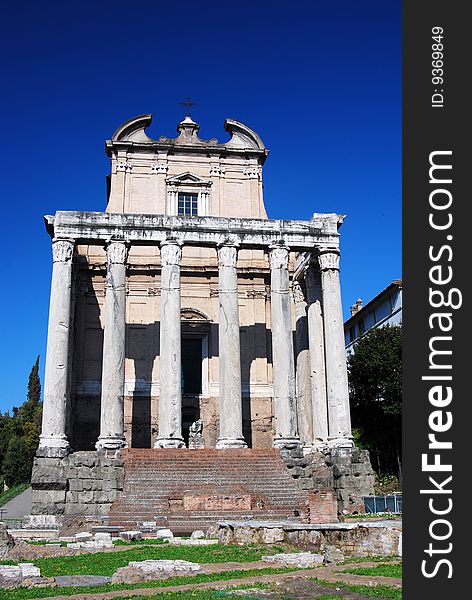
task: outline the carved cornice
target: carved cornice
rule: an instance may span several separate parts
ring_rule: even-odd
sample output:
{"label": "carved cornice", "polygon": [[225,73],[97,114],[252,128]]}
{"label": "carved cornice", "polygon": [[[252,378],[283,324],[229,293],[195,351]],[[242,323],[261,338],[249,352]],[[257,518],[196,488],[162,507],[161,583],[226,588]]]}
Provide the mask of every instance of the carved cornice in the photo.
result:
{"label": "carved cornice", "polygon": [[114,241],[111,241],[106,245],[107,259],[108,264],[125,264],[127,259],[128,253],[128,246],[126,243]]}
{"label": "carved cornice", "polygon": [[265,299],[267,298],[267,294],[266,290],[249,290],[245,293],[247,298],[256,299]]}
{"label": "carved cornice", "polygon": [[337,252],[333,252],[324,252],[319,254],[318,259],[319,266],[321,271],[332,270],[338,270],[339,272],[340,254]]}
{"label": "carved cornice", "polygon": [[162,161],[158,161],[157,163],[152,163],[151,166],[151,171],[160,174],[166,174],[166,173],[168,169],[168,165],[166,162]]}
{"label": "carved cornice", "polygon": [[58,239],[52,241],[52,254],[53,262],[67,262],[72,260],[74,249],[74,242],[70,240]]}
{"label": "carved cornice", "polygon": [[182,250],[180,245],[177,241],[172,240],[161,243],[160,249],[161,255],[161,262],[162,266],[180,265],[182,254]]}
{"label": "carved cornice", "polygon": [[249,179],[259,179],[261,172],[260,168],[259,167],[255,167],[253,168],[248,168],[244,169],[244,176]]}
{"label": "carved cornice", "polygon": [[214,176],[219,177],[224,176],[225,172],[225,168],[220,165],[211,165],[210,168],[210,176]]}
{"label": "carved cornice", "polygon": [[124,172],[128,171],[128,172],[132,170],[132,164],[128,161],[117,161],[116,166],[116,171],[119,172]]}

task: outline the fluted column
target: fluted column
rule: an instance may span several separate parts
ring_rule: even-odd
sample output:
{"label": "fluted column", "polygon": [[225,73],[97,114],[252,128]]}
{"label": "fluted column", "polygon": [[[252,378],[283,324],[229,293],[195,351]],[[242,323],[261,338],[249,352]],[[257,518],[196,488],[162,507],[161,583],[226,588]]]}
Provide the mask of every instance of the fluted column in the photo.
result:
{"label": "fluted column", "polygon": [[326,389],[324,329],[322,306],[322,294],[320,273],[319,269],[311,265],[305,273],[308,306],[307,310],[308,316],[308,328],[310,363],[311,394],[312,398],[313,433],[312,443],[315,448],[324,448],[328,442],[328,413]]}
{"label": "fluted column", "polygon": [[242,406],[241,381],[240,339],[237,271],[236,267],[238,250],[235,245],[223,245],[218,248],[219,282],[219,380],[220,398],[220,434],[215,448],[247,448],[242,431]]}
{"label": "fluted column", "polygon": [[328,410],[329,446],[353,447],[351,428],[346,358],[339,274],[339,251],[326,251],[321,253],[318,258],[321,274],[323,317],[325,340],[326,374]]}
{"label": "fluted column", "polygon": [[52,243],[52,254],[53,260],[48,331],[45,371],[42,428],[37,456],[50,457],[64,457],[70,450],[66,434],[66,425],[68,405],[68,382],[70,335],[72,268],[72,262],[74,247],[74,242],[62,239],[54,239]]}
{"label": "fluted column", "polygon": [[286,246],[272,246],[270,253],[271,281],[271,317],[274,391],[275,432],[274,447],[280,449],[291,450],[301,446],[298,434],[296,406],[294,353],[293,348],[292,318],[290,307],[289,278],[288,268],[289,250]]}
{"label": "fluted column", "polygon": [[101,406],[100,434],[96,445],[97,449],[118,449],[126,446],[124,431],[124,403],[125,369],[126,292],[125,285],[128,248],[126,243],[121,241],[111,241],[106,245],[107,261],[106,293],[104,308],[104,331],[103,354]]}
{"label": "fluted column", "polygon": [[295,337],[296,375],[296,383],[297,405],[298,427],[300,439],[304,447],[311,448],[313,436],[312,420],[313,422],[312,411],[311,389],[310,378],[310,366],[308,332],[307,315],[307,306],[304,291],[299,281],[294,281],[292,285],[293,294],[295,305],[296,333]]}
{"label": "fluted column", "polygon": [[155,448],[180,448],[185,446],[182,434],[181,393],[182,395],[181,372],[181,291],[180,277],[181,247],[175,239],[161,243],[161,302],[160,325],[160,384],[159,407],[158,437],[154,445]]}

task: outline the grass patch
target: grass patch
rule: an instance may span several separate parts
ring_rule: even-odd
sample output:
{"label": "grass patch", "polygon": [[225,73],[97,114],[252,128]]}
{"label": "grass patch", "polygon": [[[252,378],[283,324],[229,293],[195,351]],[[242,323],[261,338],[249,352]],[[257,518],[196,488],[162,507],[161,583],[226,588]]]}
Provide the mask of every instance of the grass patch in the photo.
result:
{"label": "grass patch", "polygon": [[379,598],[393,600],[402,600],[402,590],[396,587],[385,585],[376,585],[372,586],[368,585],[352,585],[341,582],[331,582],[325,581],[315,578],[310,578],[310,580],[320,585],[323,585],[327,587],[334,587],[359,594],[369,598]]}
{"label": "grass patch", "polygon": [[120,567],[127,566],[130,561],[140,561],[150,559],[167,559],[172,560],[181,559],[193,562],[204,563],[249,562],[260,560],[261,556],[271,552],[275,554],[282,551],[281,547],[274,546],[270,549],[266,546],[247,546],[243,547],[235,545],[193,546],[177,546],[166,544],[156,546],[142,545],[127,550],[112,552],[105,552],[56,557],[40,558],[35,560],[34,564],[40,568],[43,575],[47,577],[53,577],[61,575],[99,575],[110,576]]}
{"label": "grass patch", "polygon": [[21,493],[28,488],[32,484],[28,483],[24,483],[13,486],[4,492],[0,493],[0,506],[2,506]]}
{"label": "grass patch", "polygon": [[[204,583],[216,581],[226,581],[261,575],[268,575],[282,573],[287,573],[299,570],[298,568],[268,568],[252,569],[246,571],[236,570],[210,574],[201,574],[190,576],[183,576],[131,584],[108,584],[97,586],[52,587],[36,588],[20,588],[12,590],[6,590],[0,589],[0,600],[28,600],[38,598],[91,593],[96,594],[123,590],[123,591],[142,588],[155,588]],[[203,590],[192,590],[193,595],[188,598],[198,598],[204,600]],[[173,596],[162,594],[156,594],[157,597],[170,598]],[[182,596],[174,592],[175,598],[182,598]],[[256,583],[249,587],[256,587]],[[129,598],[125,595],[120,598]],[[149,600],[150,596],[145,597]]]}
{"label": "grass patch", "polygon": [[[199,589],[183,592],[166,592],[143,596],[121,596],[113,600],[190,600],[214,600],[224,598],[230,598],[237,600],[239,596],[228,593],[232,590],[257,589],[267,589],[268,585],[257,584],[252,585],[243,585],[235,587],[229,587],[222,590],[207,590]],[[245,595],[241,597],[245,600],[260,600],[260,595]]]}
{"label": "grass patch", "polygon": [[392,577],[397,578],[402,578],[402,564],[381,564],[374,567],[369,567],[353,568],[344,570],[343,573],[347,573],[359,575]]}
{"label": "grass patch", "polygon": [[397,561],[401,560],[399,556],[393,555],[386,555],[382,556],[377,556],[355,557],[347,557],[343,563],[353,563],[374,562],[380,562],[382,563],[392,561]]}

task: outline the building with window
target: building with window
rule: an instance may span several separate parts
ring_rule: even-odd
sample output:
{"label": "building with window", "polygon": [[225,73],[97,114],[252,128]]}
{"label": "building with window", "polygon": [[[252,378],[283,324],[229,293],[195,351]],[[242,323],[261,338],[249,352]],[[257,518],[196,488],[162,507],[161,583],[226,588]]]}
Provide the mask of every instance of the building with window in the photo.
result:
{"label": "building with window", "polygon": [[346,352],[350,353],[354,351],[356,341],[372,328],[381,327],[387,325],[402,325],[402,279],[396,279],[389,284],[386,288],[364,306],[360,298],[350,308],[351,316],[344,324]]}
{"label": "building with window", "polygon": [[[45,218],[52,241],[53,265],[45,376],[42,432],[33,474],[33,506],[34,512],[76,515],[113,514],[116,521],[152,520],[154,514],[185,529],[189,515],[207,524],[208,515],[197,508],[204,505],[211,514],[271,516],[317,519],[321,488],[332,496],[335,465],[340,508],[357,506],[355,498],[370,493],[373,484],[367,455],[353,448],[343,339],[339,262],[339,231],[344,215],[314,213],[309,221],[268,220],[263,197],[262,168],[269,153],[258,134],[242,123],[226,118],[227,143],[199,138],[199,125],[188,116],[177,125],[178,137],[150,139],[145,131],[151,122],[151,115],[141,115],[122,124],[105,145],[111,163],[105,212],[60,211]],[[281,457],[297,469],[288,474]],[[207,479],[194,471],[200,463]],[[303,464],[304,486],[297,484]],[[307,493],[316,487],[316,500]]]}

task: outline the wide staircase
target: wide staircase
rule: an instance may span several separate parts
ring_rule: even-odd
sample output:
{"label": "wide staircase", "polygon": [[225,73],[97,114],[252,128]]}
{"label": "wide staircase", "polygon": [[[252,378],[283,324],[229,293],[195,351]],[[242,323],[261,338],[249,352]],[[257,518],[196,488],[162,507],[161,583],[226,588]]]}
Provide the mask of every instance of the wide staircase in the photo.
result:
{"label": "wide staircase", "polygon": [[136,528],[147,522],[156,522],[157,526],[171,528],[174,533],[186,534],[196,529],[205,529],[219,520],[260,519],[290,520],[307,523],[309,519],[308,493],[298,488],[277,451],[272,449],[183,450],[167,449],[126,449],[121,452],[124,463],[124,491],[113,504],[110,511],[110,524]]}

